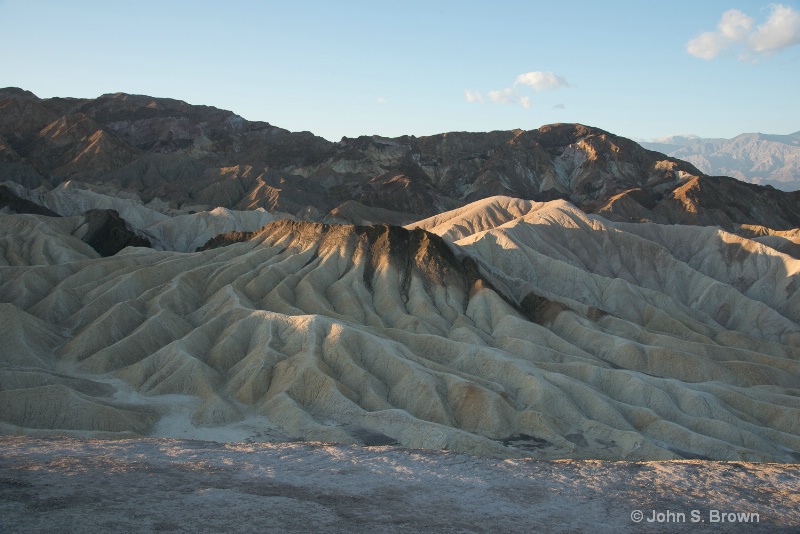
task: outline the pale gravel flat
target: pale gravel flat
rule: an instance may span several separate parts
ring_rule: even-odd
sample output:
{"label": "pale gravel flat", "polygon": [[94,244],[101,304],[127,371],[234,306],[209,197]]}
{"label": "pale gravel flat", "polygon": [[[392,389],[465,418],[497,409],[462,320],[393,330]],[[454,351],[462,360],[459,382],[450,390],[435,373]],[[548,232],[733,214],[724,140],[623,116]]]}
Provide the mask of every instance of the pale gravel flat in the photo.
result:
{"label": "pale gravel flat", "polygon": [[[402,532],[798,532],[800,525],[800,465],[694,461],[636,462],[498,460],[451,453],[392,447],[364,447],[303,443],[259,444],[157,439],[112,441],[15,437],[0,437],[0,532],[84,532]],[[758,523],[711,523],[713,511],[758,514]],[[685,513],[685,523],[647,523],[652,511]],[[633,510],[642,510],[646,519],[638,524],[630,520]],[[692,523],[692,510],[696,510],[702,522]]]}

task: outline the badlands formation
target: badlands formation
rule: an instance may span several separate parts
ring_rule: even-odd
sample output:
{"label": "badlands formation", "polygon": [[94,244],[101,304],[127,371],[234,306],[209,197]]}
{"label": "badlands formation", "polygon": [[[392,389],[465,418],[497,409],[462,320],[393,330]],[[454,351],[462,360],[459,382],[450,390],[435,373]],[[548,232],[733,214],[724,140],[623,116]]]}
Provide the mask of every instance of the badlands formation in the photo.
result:
{"label": "badlands formation", "polygon": [[[500,457],[579,458],[646,460],[688,458],[792,462],[800,458],[800,260],[715,227],[622,223],[586,214],[565,201],[538,202],[494,196],[402,227],[388,225],[352,226],[277,219],[256,230],[242,229],[218,236],[196,252],[130,247],[105,258],[75,234],[82,217],[1,214],[0,318],[5,336],[0,374],[0,415],[3,433],[108,437],[148,436],[271,441],[303,440],[441,449]],[[196,213],[190,216],[202,227],[211,216]]]}
{"label": "badlands formation", "polygon": [[580,125],[550,125],[537,130],[387,139],[374,136],[336,142],[249,121],[228,112],[166,99],[117,94],[93,99],[41,99],[16,88],[0,94],[0,433],[38,436],[195,438],[222,441],[309,441],[451,450],[483,456],[628,460],[699,459],[798,462],[800,453],[800,196],[725,178],[706,176],[688,163],[653,152],[601,130]]}

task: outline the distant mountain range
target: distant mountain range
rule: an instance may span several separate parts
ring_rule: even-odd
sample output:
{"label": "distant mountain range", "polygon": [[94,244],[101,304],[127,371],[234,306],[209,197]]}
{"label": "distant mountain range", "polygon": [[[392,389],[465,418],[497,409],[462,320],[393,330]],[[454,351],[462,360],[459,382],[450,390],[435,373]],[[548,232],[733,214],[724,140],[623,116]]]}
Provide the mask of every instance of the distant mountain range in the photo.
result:
{"label": "distant mountain range", "polygon": [[110,94],[94,99],[57,98],[43,99],[19,88],[0,89],[0,182],[11,181],[28,188],[48,190],[69,182],[79,182],[139,197],[145,203],[162,202],[185,211],[201,211],[221,207],[244,211],[259,208],[313,221],[404,224],[498,194],[537,201],[566,200],[584,211],[618,221],[718,225],[731,230],[738,224],[759,225],[780,230],[800,227],[800,193],[789,194],[723,177],[709,177],[688,162],[642,148],[639,144],[597,128],[574,124],[555,124],[528,131],[517,130],[480,133],[454,132],[424,137],[404,136],[390,139],[371,135],[331,142],[307,132],[293,133],[264,122],[250,122],[229,111],[172,100],[139,95]]}
{"label": "distant mountain range", "polygon": [[642,146],[691,163],[705,174],[731,176],[740,180],[752,183],[771,186],[786,191],[795,191],[800,189],[800,131],[787,135],[775,135],[756,133],[742,134],[731,139],[712,139],[693,136],[672,136],[651,142],[641,142]]}

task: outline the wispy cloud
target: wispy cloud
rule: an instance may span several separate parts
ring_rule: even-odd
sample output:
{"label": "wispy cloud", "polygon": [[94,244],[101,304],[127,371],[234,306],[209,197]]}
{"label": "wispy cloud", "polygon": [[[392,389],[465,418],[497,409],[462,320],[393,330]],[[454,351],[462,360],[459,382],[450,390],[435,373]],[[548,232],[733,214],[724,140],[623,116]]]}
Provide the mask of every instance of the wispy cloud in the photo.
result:
{"label": "wispy cloud", "polygon": [[720,34],[726,38],[735,41],[740,41],[746,38],[750,32],[755,21],[750,17],[740,11],[735,9],[731,9],[723,14],[718,27]]}
{"label": "wispy cloud", "polygon": [[552,105],[552,109],[557,110],[567,109],[566,108],[566,106],[562,103],[560,103],[553,106]]}
{"label": "wispy cloud", "polygon": [[475,91],[469,90],[465,90],[465,100],[468,102],[483,102],[484,100],[482,93]]}
{"label": "wispy cloud", "polygon": [[699,58],[709,60],[718,56],[722,51],[728,47],[729,43],[725,37],[715,32],[704,32],[687,43],[687,52],[692,55]]}
{"label": "wispy cloud", "polygon": [[489,98],[492,102],[506,104],[511,104],[515,103],[517,99],[517,95],[514,94],[514,90],[511,88],[504,88],[506,89],[491,91],[488,94]]}
{"label": "wispy cloud", "polygon": [[[533,71],[518,75],[512,86],[497,90],[487,91],[486,96],[489,102],[511,105],[517,105],[527,109],[532,107],[532,97],[519,93],[523,86],[528,86],[539,92],[560,88],[569,87],[567,80],[551,72]],[[484,103],[484,93],[467,89],[465,93],[465,101],[470,102]]]}
{"label": "wispy cloud", "polygon": [[528,85],[538,92],[564,87],[569,87],[569,83],[562,77],[550,72],[535,71],[518,75],[515,81],[515,86],[521,84]]}
{"label": "wispy cloud", "polygon": [[770,4],[768,17],[762,24],[755,26],[755,20],[739,10],[731,9],[723,13],[716,31],[705,32],[690,40],[686,46],[687,52],[693,56],[708,60],[714,59],[730,48],[739,50],[738,59],[748,61],[769,56],[786,48],[800,44],[800,12],[784,4]]}
{"label": "wispy cloud", "polygon": [[381,96],[377,98],[376,102],[381,105],[386,104],[387,102],[386,98]]}

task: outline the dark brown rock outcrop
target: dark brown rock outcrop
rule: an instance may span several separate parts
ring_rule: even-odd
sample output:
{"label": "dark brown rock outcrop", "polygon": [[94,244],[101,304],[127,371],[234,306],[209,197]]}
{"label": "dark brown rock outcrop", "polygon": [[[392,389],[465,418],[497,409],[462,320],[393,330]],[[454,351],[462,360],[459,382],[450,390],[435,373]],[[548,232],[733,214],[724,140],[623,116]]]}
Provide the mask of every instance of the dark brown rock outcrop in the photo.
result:
{"label": "dark brown rock outcrop", "polygon": [[266,208],[311,220],[349,219],[343,207],[354,201],[374,215],[390,209],[393,221],[426,217],[496,194],[540,201],[565,199],[586,211],[618,220],[710,225],[757,224],[775,229],[800,228],[800,195],[705,175],[690,164],[641,147],[636,143],[597,128],[576,124],[555,124],[528,131],[517,130],[480,133],[455,132],[424,137],[404,136],[396,138],[369,136],[330,142],[307,132],[293,133],[264,122],[250,122],[229,111],[168,99],[118,93],[93,99],[41,98],[20,89],[0,89],[0,181],[9,180],[31,187],[73,180],[106,185],[139,194],[145,202],[157,197],[177,207],[197,206],[242,209]]}
{"label": "dark brown rock outcrop", "polygon": [[128,246],[143,247],[151,247],[150,241],[134,233],[116,211],[108,209],[104,210],[97,209],[84,212],[85,224],[89,226],[82,239],[104,257],[112,256]]}
{"label": "dark brown rock outcrop", "polygon": [[53,217],[58,217],[58,214],[47,208],[29,200],[21,198],[13,191],[8,187],[4,185],[0,185],[0,211],[5,211],[17,214],[30,214],[43,215]]}

